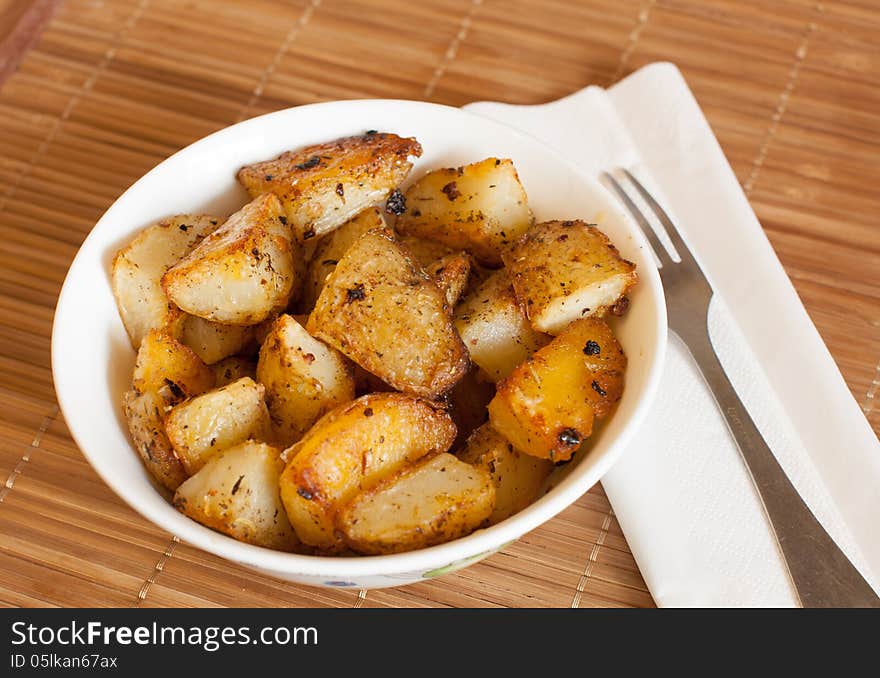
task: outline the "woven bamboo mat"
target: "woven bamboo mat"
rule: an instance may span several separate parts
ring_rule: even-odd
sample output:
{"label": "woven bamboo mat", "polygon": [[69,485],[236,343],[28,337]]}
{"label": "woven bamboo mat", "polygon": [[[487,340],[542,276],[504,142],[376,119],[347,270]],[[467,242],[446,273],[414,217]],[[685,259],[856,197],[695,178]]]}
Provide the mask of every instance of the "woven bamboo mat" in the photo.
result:
{"label": "woven bamboo mat", "polygon": [[520,103],[548,102],[591,83],[607,85],[651,60],[673,60],[683,69],[799,293],[875,430],[880,431],[877,397],[880,353],[880,193],[880,9],[873,0],[816,3],[809,0],[593,0],[541,2],[494,0],[293,0],[289,2],[210,0],[0,0],[0,74],[8,75],[0,92],[0,480],[7,479],[0,492],[0,603],[23,606],[651,606],[652,602],[601,487],[596,487],[556,518],[487,561],[432,581],[393,590],[357,592],[311,589],[266,578],[193,549],[144,521],[102,484],[73,444],[55,405],[49,362],[49,336],[57,292],[76,249],[99,216],[128,185],[162,159],[194,140],[235,121],[280,108],[329,99],[376,97],[425,99],[455,105],[486,99]]}

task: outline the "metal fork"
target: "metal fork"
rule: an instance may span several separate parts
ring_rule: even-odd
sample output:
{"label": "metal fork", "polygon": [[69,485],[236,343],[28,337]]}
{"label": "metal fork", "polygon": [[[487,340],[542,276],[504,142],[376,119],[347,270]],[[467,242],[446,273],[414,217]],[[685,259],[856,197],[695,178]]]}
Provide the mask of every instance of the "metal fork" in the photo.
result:
{"label": "metal fork", "polygon": [[621,170],[659,220],[680,258],[677,264],[662,244],[646,218],[618,181],[608,172],[602,174],[640,226],[661,264],[660,275],[664,286],[670,327],[685,343],[712,392],[741,453],[773,529],[791,579],[803,607],[880,607],[880,599],[824,529],[793,486],[755,425],[731,384],[712,346],[708,329],[708,310],[713,291],[700,268],[668,215],[637,179],[626,168]]}

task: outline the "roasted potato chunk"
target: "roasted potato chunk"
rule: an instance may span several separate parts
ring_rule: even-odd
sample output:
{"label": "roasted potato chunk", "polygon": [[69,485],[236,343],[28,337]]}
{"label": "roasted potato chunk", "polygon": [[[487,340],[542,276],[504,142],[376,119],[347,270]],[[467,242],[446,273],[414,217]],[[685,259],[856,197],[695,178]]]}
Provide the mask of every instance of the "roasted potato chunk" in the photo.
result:
{"label": "roasted potato chunk", "polygon": [[490,421],[495,429],[506,437],[519,451],[556,462],[569,460],[584,439],[591,436],[595,415],[606,416],[622,394],[625,355],[605,323],[599,319],[587,318],[573,323],[549,344],[535,353],[497,385],[496,396],[489,405]]}
{"label": "roasted potato chunk", "polygon": [[579,321],[571,326],[554,341],[561,352],[566,345],[571,353],[576,353],[579,349],[590,377],[590,388],[586,393],[597,419],[603,419],[609,415],[621,398],[623,393],[627,360],[625,353],[607,323],[597,317]]}
{"label": "roasted potato chunk", "polygon": [[149,330],[165,327],[175,322],[182,313],[167,297],[161,286],[161,279],[167,270],[186,254],[219,224],[219,218],[206,215],[193,215],[185,214],[164,219],[143,229],[129,244],[116,253],[111,268],[111,281],[113,292],[121,318],[133,345],[137,349]]}
{"label": "roasted potato chunk", "polygon": [[162,284],[167,295],[176,305],[191,315],[226,324],[247,325],[259,323],[273,313],[286,307],[291,297],[299,292],[302,282],[301,254],[297,245],[291,241],[290,230],[284,223],[280,205],[275,195],[267,194],[257,198],[237,212],[163,275]]}
{"label": "roasted potato chunk", "polygon": [[508,518],[532,503],[538,496],[547,478],[554,469],[553,462],[518,452],[506,438],[494,430],[490,424],[486,423],[479,428],[470,436],[464,449],[456,453],[459,459],[487,471],[491,476],[496,492],[495,507],[487,522],[494,524]]}
{"label": "roasted potato chunk", "polygon": [[337,522],[350,548],[365,554],[386,554],[413,550],[445,542],[466,535],[478,527],[492,514],[495,501],[495,488],[488,472],[461,461],[451,454],[441,453],[408,466],[378,485],[359,494],[339,511]]}
{"label": "roasted potato chunk", "polygon": [[371,207],[361,212],[355,217],[330,233],[320,240],[308,268],[300,304],[301,309],[308,312],[313,308],[323,288],[326,279],[349,248],[363,235],[369,230],[387,228],[384,218],[379,208]]}
{"label": "roasted potato chunk", "polygon": [[308,332],[332,345],[363,367],[398,390],[434,398],[449,390],[468,368],[467,352],[453,326],[443,294],[405,250],[397,245],[390,231],[370,231],[349,248],[327,280],[308,322]]}
{"label": "roasted potato chunk", "polygon": [[472,266],[472,258],[467,253],[461,252],[444,256],[424,269],[443,292],[449,309],[454,309],[467,287]]}
{"label": "roasted potato chunk", "polygon": [[494,273],[480,286],[466,297],[456,309],[454,316],[455,326],[469,352],[471,361],[478,366],[487,378],[495,382],[507,376],[532,353],[549,342],[551,337],[533,329],[518,303],[506,271],[501,270]]}
{"label": "roasted potato chunk", "polygon": [[124,417],[127,423],[133,444],[148,471],[162,485],[173,492],[188,476],[181,461],[175,453],[165,432],[163,417],[169,402],[156,391],[139,392],[132,389],[124,394],[122,403]]}
{"label": "roasted potato chunk", "polygon": [[594,226],[581,221],[550,221],[537,225],[504,252],[503,260],[510,273],[516,295],[536,330],[556,335],[575,319],[602,315],[620,299],[637,281],[635,265],[621,258],[618,251],[603,232]]}
{"label": "roasted potato chunk", "polygon": [[277,439],[286,446],[293,444],[325,413],[355,398],[355,382],[349,363],[339,352],[313,337],[292,317],[286,314],[279,317],[262,346],[257,367],[257,380],[266,386],[266,398]]}
{"label": "roasted potato chunk", "polygon": [[252,327],[247,326],[222,324],[206,320],[197,316],[187,315],[182,321],[179,336],[180,341],[192,349],[206,365],[211,365],[240,352],[253,338],[254,332]]}
{"label": "roasted potato chunk", "polygon": [[283,206],[288,221],[299,241],[303,242],[331,231],[353,217],[364,208],[384,200],[407,176],[412,166],[408,158],[421,156],[422,150],[417,140],[386,133],[372,133],[359,136],[353,136],[284,153],[276,159],[247,166],[238,171],[238,179],[253,197],[269,192],[276,195]]}
{"label": "roasted potato chunk", "polygon": [[215,387],[219,388],[245,377],[256,379],[256,362],[239,356],[231,356],[211,366],[215,376]]}
{"label": "roasted potato chunk", "polygon": [[218,454],[207,462],[202,469],[177,488],[173,501],[174,506],[184,514],[206,526],[250,544],[285,551],[296,550],[298,543],[281,503],[279,491],[279,478],[283,465],[277,449],[263,443],[248,441]]}
{"label": "roasted potato chunk", "polygon": [[184,402],[174,407],[168,414],[165,421],[166,435],[189,476],[201,470],[207,461],[219,452],[251,439],[266,440],[269,429],[269,416],[264,400],[265,388],[248,377],[243,377],[237,381]]}
{"label": "roasted potato chunk", "polygon": [[168,331],[153,329],[145,336],[138,351],[133,378],[133,387],[138,393],[153,392],[162,394],[168,402],[178,401],[184,398],[198,395],[212,388],[214,384],[214,372],[204,364],[192,350],[172,337]]}
{"label": "roasted potato chunk", "polygon": [[399,393],[385,393],[364,396],[332,411],[319,420],[298,443],[284,453],[288,463],[281,477],[281,495],[289,518],[301,542],[326,550],[340,549],[344,544],[335,530],[335,517],[339,507],[361,490],[374,485],[409,462],[427,455],[447,450],[455,437],[455,427],[448,413],[435,403]]}
{"label": "roasted potato chunk", "polygon": [[405,193],[406,211],[397,218],[396,229],[403,234],[420,236],[439,241],[455,249],[465,249],[483,263],[493,266],[502,264],[501,250],[520,236],[533,224],[534,219],[529,207],[526,194],[511,160],[507,159],[488,158],[483,161],[457,168],[440,169],[430,172],[410,187]]}

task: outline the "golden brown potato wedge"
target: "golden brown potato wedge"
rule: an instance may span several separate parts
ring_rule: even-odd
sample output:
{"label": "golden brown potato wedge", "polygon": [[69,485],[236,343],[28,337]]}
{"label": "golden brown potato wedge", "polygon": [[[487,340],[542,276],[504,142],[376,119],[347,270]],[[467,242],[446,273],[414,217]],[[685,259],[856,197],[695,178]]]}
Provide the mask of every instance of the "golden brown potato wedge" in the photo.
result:
{"label": "golden brown potato wedge", "polygon": [[150,392],[161,393],[169,403],[178,402],[186,397],[196,396],[212,388],[214,384],[214,372],[205,365],[191,349],[173,338],[168,331],[155,329],[149,331],[142,341],[137,357],[133,377],[133,388],[140,393]]}
{"label": "golden brown potato wedge", "polygon": [[351,549],[367,554],[384,554],[408,551],[445,542],[467,535],[482,524],[492,514],[495,503],[495,488],[488,472],[461,461],[451,454],[441,453],[407,466],[378,485],[357,495],[340,510],[337,523]]}
{"label": "golden brown potato wedge", "polygon": [[480,286],[466,297],[456,309],[454,316],[455,326],[469,352],[471,361],[478,366],[487,378],[495,382],[507,376],[532,353],[549,342],[551,337],[533,329],[518,303],[506,271],[500,270],[494,273]]}
{"label": "golden brown potato wedge", "polygon": [[447,450],[455,437],[455,427],[448,413],[435,403],[399,393],[384,393],[364,396],[327,414],[312,427],[302,440],[284,453],[288,464],[281,478],[281,495],[289,518],[301,541],[326,550],[341,549],[342,541],[335,529],[335,517],[339,507],[361,490],[370,487],[408,463],[426,455]]}
{"label": "golden brown potato wedge", "polygon": [[168,403],[164,397],[155,391],[140,392],[132,390],[125,393],[123,397],[123,413],[135,448],[147,469],[156,480],[169,490],[174,491],[188,476],[181,461],[174,451],[166,434],[163,420]]}
{"label": "golden brown potato wedge", "polygon": [[249,326],[222,324],[206,320],[197,316],[186,315],[181,324],[179,334],[179,340],[193,350],[205,364],[211,365],[225,358],[238,353],[253,339],[254,333],[253,328]]}
{"label": "golden brown potato wedge", "polygon": [[325,413],[342,404],[353,400],[355,395],[355,382],[349,363],[339,352],[313,337],[290,315],[282,314],[276,321],[261,349],[257,369],[257,380],[266,387],[266,399],[277,438],[285,447],[293,444]]}
{"label": "golden brown potato wedge", "polygon": [[497,385],[497,392],[489,407],[490,421],[495,429],[506,437],[519,451],[556,462],[569,460],[584,439],[591,436],[595,415],[606,416],[622,394],[626,360],[622,350],[605,323],[599,319],[588,318],[574,322],[549,344],[535,353]]}
{"label": "golden brown potato wedge", "polygon": [[602,419],[608,416],[622,397],[627,363],[626,355],[607,323],[600,318],[588,318],[573,324],[554,341],[557,345],[560,352],[567,349],[572,354],[580,352],[589,375],[590,389],[585,392],[597,419]]}
{"label": "golden brown potato wedge", "polygon": [[459,459],[487,471],[491,476],[496,492],[495,507],[489,519],[489,524],[494,524],[506,519],[532,503],[537,497],[547,478],[554,469],[554,464],[548,460],[538,458],[518,452],[506,438],[494,430],[490,424],[486,423],[479,428],[470,436],[464,449],[456,453]]}
{"label": "golden brown potato wedge", "polygon": [[181,311],[168,299],[161,286],[161,278],[169,268],[184,256],[219,224],[219,219],[208,215],[183,214],[164,219],[143,229],[130,243],[115,254],[111,269],[111,284],[119,312],[133,346],[137,349],[149,330],[165,327],[172,323],[181,315]]}
{"label": "golden brown potato wedge", "polygon": [[434,398],[449,390],[464,373],[468,365],[467,352],[452,324],[443,294],[405,250],[397,245],[390,231],[370,231],[351,246],[327,280],[308,322],[308,331],[336,348],[367,370],[399,390]]}
{"label": "golden brown potato wedge", "polygon": [[249,441],[224,451],[209,460],[202,469],[177,488],[173,505],[184,514],[206,526],[250,544],[285,551],[293,551],[298,547],[298,542],[284,511],[279,495],[279,478],[283,465],[277,449],[263,443]]}
{"label": "golden brown potato wedge", "polygon": [[467,288],[473,261],[470,255],[464,252],[460,252],[445,256],[430,264],[425,270],[445,295],[447,305],[450,310],[455,307]]}
{"label": "golden brown potato wedge", "polygon": [[501,249],[522,235],[534,222],[525,191],[510,159],[488,158],[482,161],[461,167],[441,169],[430,172],[406,190],[406,211],[397,218],[396,229],[403,234],[420,236],[439,241],[457,250],[464,249],[470,252],[481,262],[493,266],[501,265]]}
{"label": "golden brown potato wedge", "polygon": [[570,323],[579,318],[604,315],[637,281],[635,265],[621,258],[618,251],[605,235],[594,226],[581,221],[551,221],[538,224],[503,253],[503,260],[510,273],[516,295],[536,330],[557,335]]}
{"label": "golden brown potato wedge", "polygon": [[316,303],[327,277],[334,269],[347,250],[364,234],[369,230],[386,228],[386,223],[381,211],[374,206],[362,211],[356,216],[318,241],[317,247],[308,268],[302,294],[299,305],[303,311],[310,312]]}
{"label": "golden brown potato wedge", "polygon": [[215,376],[215,387],[219,388],[245,377],[256,379],[256,362],[240,356],[231,356],[218,362],[211,366]]}
{"label": "golden brown potato wedge", "polygon": [[422,150],[417,140],[386,133],[372,133],[349,137],[284,153],[276,159],[247,166],[238,171],[238,179],[253,197],[272,192],[280,199],[290,226],[299,241],[303,242],[331,231],[353,217],[364,208],[384,200],[407,176],[412,166],[409,157],[420,157]]}
{"label": "golden brown potato wedge", "polygon": [[167,295],[176,305],[188,313],[220,323],[246,325],[259,323],[273,313],[286,307],[290,298],[299,292],[302,282],[301,253],[296,243],[291,241],[290,229],[284,224],[280,203],[274,195],[268,194],[256,198],[236,213],[163,275],[162,284]]}
{"label": "golden brown potato wedge", "polygon": [[188,475],[193,475],[201,469],[207,461],[221,451],[251,439],[266,441],[269,433],[269,415],[264,400],[265,388],[248,377],[243,377],[235,382],[188,400],[172,408],[165,419],[165,430],[170,442]]}

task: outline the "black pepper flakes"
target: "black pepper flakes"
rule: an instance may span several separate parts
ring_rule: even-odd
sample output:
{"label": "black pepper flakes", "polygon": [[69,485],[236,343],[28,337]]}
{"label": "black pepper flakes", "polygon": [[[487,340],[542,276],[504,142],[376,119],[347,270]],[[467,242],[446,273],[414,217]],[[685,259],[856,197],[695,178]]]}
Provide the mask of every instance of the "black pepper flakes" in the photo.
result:
{"label": "black pepper flakes", "polygon": [[598,355],[601,353],[601,349],[600,345],[596,342],[592,340],[588,340],[582,352],[587,355]]}
{"label": "black pepper flakes", "polygon": [[366,294],[365,293],[364,284],[357,284],[355,287],[351,288],[346,291],[346,303],[351,303],[365,299]]}
{"label": "black pepper flakes", "polygon": [[272,181],[273,179],[273,175],[267,174],[264,176],[264,180],[267,181]]}
{"label": "black pepper flakes", "polygon": [[406,211],[406,201],[404,196],[399,189],[395,189],[390,195],[386,203],[385,209],[387,213],[398,215],[398,216],[402,214]]}
{"label": "black pepper flakes", "polygon": [[234,495],[237,493],[244,478],[244,475],[241,475],[234,484],[231,491],[231,494]]}
{"label": "black pepper flakes", "polygon": [[282,215],[281,214],[278,218],[282,225],[287,225],[288,221],[286,216]]}
{"label": "black pepper flakes", "polygon": [[179,227],[180,230],[184,232],[187,232],[189,228],[190,227],[186,224],[180,224]]}
{"label": "black pepper flakes", "polygon": [[581,436],[577,430],[570,428],[566,428],[559,433],[557,437],[560,443],[569,447],[573,447],[579,445],[581,442]]}
{"label": "black pepper flakes", "polygon": [[369,136],[374,135],[378,133],[378,131],[374,129],[370,129],[365,132],[365,135]]}
{"label": "black pepper flakes", "polygon": [[326,259],[322,261],[322,265],[332,265],[334,266],[338,264],[338,260],[332,259]]}
{"label": "black pepper flakes", "polygon": [[313,156],[306,161],[302,163],[294,165],[295,168],[299,170],[305,170],[313,168],[320,165],[321,159],[319,156]]}
{"label": "black pepper flakes", "polygon": [[373,416],[374,412],[372,408],[368,407],[364,409],[363,413],[365,417],[369,417]]}
{"label": "black pepper flakes", "polygon": [[623,296],[611,307],[610,312],[614,315],[618,317],[624,315],[628,309],[630,304],[629,298],[627,296]]}
{"label": "black pepper flakes", "polygon": [[598,396],[605,397],[608,393],[600,386],[598,382],[594,380],[591,384],[592,389],[600,395]]}
{"label": "black pepper flakes", "polygon": [[307,240],[312,238],[316,235],[315,231],[313,227],[311,227],[303,233],[303,240]]}
{"label": "black pepper flakes", "polygon": [[343,197],[344,197],[344,188],[342,183],[337,183],[336,187],[335,188],[335,192],[338,196]]}
{"label": "black pepper flakes", "polygon": [[447,197],[449,201],[453,201],[461,195],[457,187],[457,183],[453,181],[444,185],[441,190]]}
{"label": "black pepper flakes", "polygon": [[299,486],[297,489],[297,494],[306,500],[313,500],[313,494],[308,490]]}

